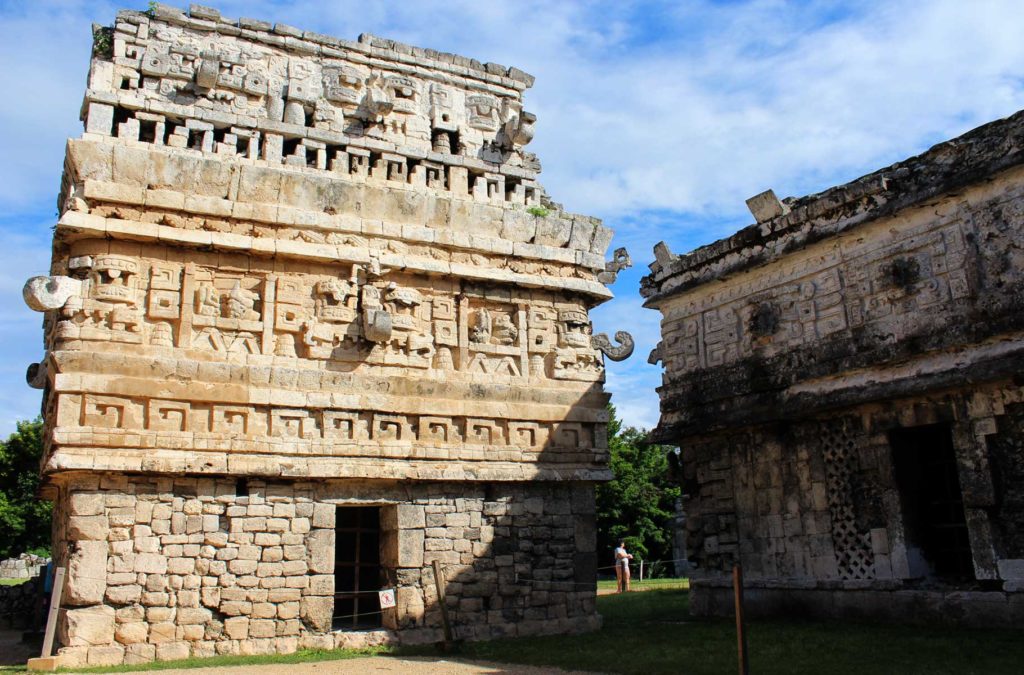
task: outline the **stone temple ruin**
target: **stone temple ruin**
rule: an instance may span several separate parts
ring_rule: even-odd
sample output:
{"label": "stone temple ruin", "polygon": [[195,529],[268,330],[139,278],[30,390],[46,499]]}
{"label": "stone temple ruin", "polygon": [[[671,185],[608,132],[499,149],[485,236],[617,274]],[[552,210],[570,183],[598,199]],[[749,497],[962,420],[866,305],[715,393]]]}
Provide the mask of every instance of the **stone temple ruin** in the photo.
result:
{"label": "stone temple ruin", "polygon": [[977,625],[1020,625],[1024,612],[1024,256],[1024,113],[1018,113],[848,184],[796,200],[779,201],[770,191],[747,201],[757,222],[731,237],[676,257],[661,243],[642,288],[648,306],[662,313],[662,339],[651,358],[665,367],[657,440],[679,446],[681,479],[687,502],[688,555],[696,565],[691,608],[698,614],[731,614],[730,568],[741,562],[748,585],[749,612],[953,621]]}
{"label": "stone temple ruin", "polygon": [[[522,95],[534,79],[522,71],[362,35],[355,43],[250,19],[228,20],[206,7],[179,10],[156,4],[149,12],[120,11],[113,28],[97,28],[83,111],[86,133],[68,143],[50,275],[28,281],[25,301],[44,314],[46,357],[30,369],[29,381],[45,393],[44,494],[56,502],[54,548],[57,564],[69,568],[59,635],[61,665],[69,666],[439,639],[442,625],[431,564],[440,561],[457,639],[587,630],[597,627],[594,483],[608,479],[603,358],[624,359],[633,348],[628,334],[592,335],[587,310],[612,296],[605,286],[629,260],[623,251],[604,261],[612,233],[593,218],[565,213],[543,194],[537,158],[523,149],[533,136],[535,117],[523,109]],[[380,607],[377,590],[396,587],[396,607]]]}

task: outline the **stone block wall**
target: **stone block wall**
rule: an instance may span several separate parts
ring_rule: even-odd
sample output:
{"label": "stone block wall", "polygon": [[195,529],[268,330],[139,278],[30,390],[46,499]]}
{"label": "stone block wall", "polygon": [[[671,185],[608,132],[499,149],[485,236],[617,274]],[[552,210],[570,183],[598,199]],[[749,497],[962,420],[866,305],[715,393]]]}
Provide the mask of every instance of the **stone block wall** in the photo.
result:
{"label": "stone block wall", "polygon": [[[331,648],[394,641],[412,642],[439,639],[441,622],[431,565],[436,560],[442,563],[450,612],[458,638],[471,639],[592,629],[598,625],[595,607],[596,558],[593,552],[595,532],[592,488],[557,489],[546,485],[515,484],[480,487],[462,486],[457,498],[451,484],[424,484],[411,487],[375,482],[266,483],[249,480],[242,496],[234,479],[189,478],[98,477],[82,475],[62,489],[57,508],[68,515],[60,519],[55,547],[58,563],[69,568],[59,635],[62,666],[134,663],[220,654],[288,653],[303,647]],[[335,516],[338,505],[381,506],[381,560],[386,580],[381,587],[396,587],[398,607],[382,611],[380,631],[332,631],[335,551]]]}
{"label": "stone block wall", "polygon": [[37,576],[40,572],[51,559],[45,557],[27,553],[24,553],[16,558],[12,558],[0,561],[0,579],[26,579]]}
{"label": "stone block wall", "polygon": [[[993,513],[995,548],[1000,557],[1008,559],[1024,559],[1024,405],[1015,404],[1006,407],[1006,414],[997,419],[997,433],[989,437],[988,442],[994,479],[1000,496]],[[1012,566],[1018,574],[1024,576],[1024,562],[1011,564],[1004,560],[1000,565],[1008,570]]]}
{"label": "stone block wall", "polygon": [[[1017,477],[1022,413],[1020,388],[1003,383],[964,392],[953,392],[860,407],[838,416],[754,428],[697,439],[682,448],[682,481],[686,493],[688,557],[695,565],[692,611],[697,614],[727,614],[732,611],[728,573],[736,562],[742,564],[755,614],[790,613],[803,616],[906,619],[917,621],[959,621],[967,625],[998,625],[1020,609],[1017,596],[1024,587],[1018,542],[1020,497]],[[940,423],[950,425],[973,560],[975,582],[958,587],[937,577],[907,528],[907,518],[896,476],[888,431]],[[899,590],[900,601],[885,608],[884,596]]]}

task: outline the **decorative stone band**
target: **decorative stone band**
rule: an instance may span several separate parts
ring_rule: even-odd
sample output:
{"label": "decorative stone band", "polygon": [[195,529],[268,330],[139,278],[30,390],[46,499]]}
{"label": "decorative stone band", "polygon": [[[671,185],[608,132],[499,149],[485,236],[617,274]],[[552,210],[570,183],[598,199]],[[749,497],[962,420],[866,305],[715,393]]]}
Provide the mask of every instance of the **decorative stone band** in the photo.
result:
{"label": "decorative stone band", "polygon": [[[360,137],[287,123],[264,120],[253,121],[249,127],[239,127],[240,119],[230,119],[227,133],[215,134],[214,121],[224,124],[223,115],[199,109],[183,116],[179,106],[155,102],[146,106],[147,111],[137,111],[138,104],[130,95],[89,90],[86,94],[90,138],[111,137],[130,144],[145,143],[161,148],[167,135],[174,144],[166,146],[191,154],[213,155],[234,161],[247,160],[264,164],[313,169],[354,177],[380,175],[394,181],[428,186],[456,197],[496,203],[539,205],[543,190],[537,182],[539,171],[446,152],[417,152],[406,147],[370,138]],[[140,134],[145,124],[155,125],[153,137]]]}
{"label": "decorative stone band", "polygon": [[47,456],[43,469],[44,474],[81,471],[158,474],[221,475],[256,477],[405,480],[441,481],[448,480],[524,482],[529,481],[575,481],[604,482],[613,477],[604,460],[599,464],[594,462],[562,463],[505,461],[501,460],[476,461],[414,458],[384,452],[374,457],[312,455],[299,453],[282,455],[280,451],[247,453],[214,449],[192,449],[187,451],[161,447],[127,448],[104,445],[61,446]]}
{"label": "decorative stone band", "polygon": [[936,197],[981,182],[990,183],[994,175],[1020,165],[1024,157],[1017,149],[1024,140],[1024,111],[982,126],[956,138],[940,143],[926,152],[824,192],[786,201],[768,219],[745,228],[733,235],[681,256],[672,255],[662,243],[654,247],[659,259],[651,265],[651,274],[641,279],[641,294],[647,299],[646,306],[653,307],[671,297],[711,281],[718,281],[778,259],[822,239],[923,203]]}
{"label": "decorative stone band", "polygon": [[465,205],[448,193],[423,184],[399,181],[385,173],[340,174],[242,164],[235,173],[222,171],[225,159],[189,151],[170,151],[158,148],[125,148],[115,143],[73,140],[70,144],[62,207],[84,212],[106,204],[119,204],[167,214],[167,221],[181,220],[179,213],[249,224],[248,228],[272,226],[278,238],[301,238],[318,243],[332,236],[361,235],[464,250],[577,265],[595,273],[611,264],[616,271],[625,267],[622,248],[615,253],[616,260],[607,264],[603,258],[613,233],[594,218],[559,212],[540,217],[531,214],[522,206],[477,199]]}
{"label": "decorative stone band", "polygon": [[[106,433],[110,430],[159,432],[161,444],[178,447],[235,449],[243,438],[246,442],[239,452],[256,452],[272,446],[282,451],[294,440],[303,446],[298,453],[331,455],[341,453],[340,446],[354,445],[354,454],[380,455],[369,447],[373,445],[417,445],[415,453],[426,456],[428,447],[467,446],[467,459],[483,459],[481,447],[506,460],[496,449],[513,448],[518,452],[553,452],[594,451],[601,455],[606,443],[603,424],[567,421],[545,422],[452,415],[408,414],[352,409],[313,409],[150,398],[146,399],[104,395],[61,393],[57,405],[57,428],[54,438],[62,443],[82,443],[82,434]],[[146,446],[157,440],[123,436],[116,444]]]}
{"label": "decorative stone band", "polygon": [[347,40],[300,29],[281,23],[273,23],[245,17],[235,20],[221,15],[218,9],[192,5],[189,11],[161,3],[154,3],[151,12],[124,10],[118,12],[117,21],[138,24],[155,20],[204,33],[212,33],[228,36],[239,36],[278,48],[286,47],[303,54],[312,55],[379,58],[408,65],[423,66],[431,71],[478,79],[482,81],[515,89],[525,89],[533,85],[534,77],[520,69],[493,63],[482,63],[475,59],[401,43],[365,33],[360,35],[357,41]]}
{"label": "decorative stone band", "polygon": [[[216,250],[313,261],[367,264],[371,261],[369,250],[365,246],[337,245],[296,240],[286,241],[220,232],[181,229],[177,227],[112,218],[67,211],[57,225],[58,233],[68,242],[90,237],[139,240],[193,247],[211,247]],[[612,293],[597,281],[568,277],[554,277],[513,271],[509,269],[493,269],[469,263],[447,262],[433,258],[382,252],[377,260],[381,265],[431,275],[448,275],[476,281],[512,284],[523,287],[571,291],[602,299],[611,299]],[[524,251],[531,245],[524,244],[517,249]]]}

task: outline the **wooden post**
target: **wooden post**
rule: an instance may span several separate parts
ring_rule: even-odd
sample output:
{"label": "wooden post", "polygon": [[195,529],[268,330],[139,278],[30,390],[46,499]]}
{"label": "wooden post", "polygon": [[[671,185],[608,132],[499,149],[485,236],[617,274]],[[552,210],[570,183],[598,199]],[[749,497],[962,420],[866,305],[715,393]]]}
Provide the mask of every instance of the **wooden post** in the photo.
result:
{"label": "wooden post", "polygon": [[59,617],[60,605],[66,571],[64,567],[56,567],[54,576],[52,592],[41,654],[39,658],[29,659],[27,665],[28,671],[51,671],[57,669],[57,660],[51,656],[57,621]]}
{"label": "wooden post", "polygon": [[448,611],[444,587],[441,577],[441,570],[438,561],[434,560],[432,564],[433,568],[437,595],[442,617],[446,646],[450,646],[453,642],[453,637],[449,619]]}
{"label": "wooden post", "polygon": [[643,559],[640,560],[639,573],[639,580],[642,584],[643,581],[644,575],[644,563]]}
{"label": "wooden post", "polygon": [[56,567],[55,572],[51,600],[47,619],[41,656],[46,657],[51,656],[57,621],[59,616],[60,605],[65,577],[66,571],[64,567]]}
{"label": "wooden post", "polygon": [[737,637],[738,661],[738,669],[739,675],[748,675],[749,669],[747,658],[747,644],[744,626],[743,601],[743,587],[742,570],[740,565],[736,564],[733,568],[733,583],[734,591]]}

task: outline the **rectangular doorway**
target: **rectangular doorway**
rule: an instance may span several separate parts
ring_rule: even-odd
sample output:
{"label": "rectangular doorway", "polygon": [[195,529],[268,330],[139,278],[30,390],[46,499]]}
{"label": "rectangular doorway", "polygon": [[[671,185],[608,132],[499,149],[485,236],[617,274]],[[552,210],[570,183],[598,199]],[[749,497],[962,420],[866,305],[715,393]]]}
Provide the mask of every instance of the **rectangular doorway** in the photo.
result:
{"label": "rectangular doorway", "polygon": [[889,434],[897,485],[900,493],[908,546],[917,547],[927,562],[933,576],[950,581],[973,580],[975,575],[951,430],[946,423],[893,430]]}
{"label": "rectangular doorway", "polygon": [[382,572],[380,562],[380,507],[356,507],[338,506],[336,513],[335,577],[335,594],[333,618],[333,628],[341,630],[354,630],[380,628],[382,616],[377,591],[382,588]]}

